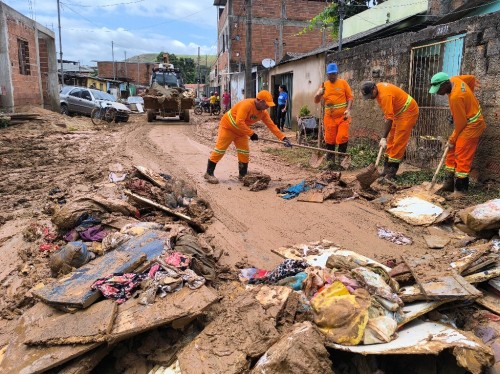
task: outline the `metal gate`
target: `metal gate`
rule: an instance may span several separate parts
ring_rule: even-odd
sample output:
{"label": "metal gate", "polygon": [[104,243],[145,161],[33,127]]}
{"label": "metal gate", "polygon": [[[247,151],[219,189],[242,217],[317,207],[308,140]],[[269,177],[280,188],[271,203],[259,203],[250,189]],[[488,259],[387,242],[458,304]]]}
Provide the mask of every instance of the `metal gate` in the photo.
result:
{"label": "metal gate", "polygon": [[406,152],[406,162],[422,168],[432,168],[436,167],[448,138],[453,130],[453,126],[449,120],[450,114],[447,96],[432,95],[428,93],[430,86],[431,77],[438,72],[443,71],[452,76],[460,74],[464,45],[465,33],[440,42],[415,47],[411,49],[410,62],[409,93],[416,101],[420,107],[419,119],[413,130]]}

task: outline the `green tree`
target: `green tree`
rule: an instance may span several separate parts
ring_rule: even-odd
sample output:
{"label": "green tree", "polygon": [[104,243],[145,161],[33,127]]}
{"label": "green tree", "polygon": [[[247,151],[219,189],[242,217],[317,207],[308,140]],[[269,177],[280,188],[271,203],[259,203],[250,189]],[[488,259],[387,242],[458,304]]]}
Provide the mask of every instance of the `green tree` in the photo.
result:
{"label": "green tree", "polygon": [[[339,21],[340,21],[339,12],[339,0],[335,0],[328,4],[321,13],[309,20],[308,24],[298,35],[302,35],[310,31],[317,30],[327,30],[333,38],[338,35]],[[345,0],[344,11],[345,9],[345,14],[344,19],[348,18],[365,10],[368,9],[370,4],[376,4],[376,1],[372,0],[368,0],[363,2],[355,0]],[[383,0],[379,0],[378,3],[384,2]]]}

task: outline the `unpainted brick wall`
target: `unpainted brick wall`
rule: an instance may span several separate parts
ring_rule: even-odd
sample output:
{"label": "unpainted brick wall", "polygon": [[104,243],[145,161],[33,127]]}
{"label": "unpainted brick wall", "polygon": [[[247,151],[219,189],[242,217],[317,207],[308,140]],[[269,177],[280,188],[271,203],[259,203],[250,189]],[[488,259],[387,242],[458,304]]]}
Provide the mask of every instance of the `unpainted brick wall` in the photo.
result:
{"label": "unpainted brick wall", "polygon": [[468,18],[448,24],[430,27],[420,31],[397,35],[356,46],[346,45],[344,50],[330,54],[327,59],[329,63],[334,61],[339,64],[342,78],[347,79],[355,95],[355,100],[352,111],[354,119],[352,129],[361,131],[366,134],[380,135],[382,128],[383,120],[381,112],[375,101],[362,99],[359,88],[362,81],[369,79],[378,82],[382,81],[392,83],[408,91],[410,64],[410,51],[412,47],[440,41],[452,36],[465,33],[465,49],[462,62],[461,74],[473,74],[481,81],[481,89],[476,92],[477,97],[480,102],[487,126],[480,143],[474,162],[472,175],[482,180],[492,179],[500,180],[500,84],[500,18],[497,13],[491,14]]}
{"label": "unpainted brick wall", "polygon": [[[14,104],[15,108],[32,105],[41,105],[42,101],[41,88],[39,82],[39,68],[37,62],[37,54],[36,47],[35,30],[32,26],[25,23],[20,20],[7,15],[8,44],[9,58],[12,68],[12,77]],[[26,75],[20,74],[19,64],[18,43],[18,38],[28,42],[29,54],[30,75]]]}

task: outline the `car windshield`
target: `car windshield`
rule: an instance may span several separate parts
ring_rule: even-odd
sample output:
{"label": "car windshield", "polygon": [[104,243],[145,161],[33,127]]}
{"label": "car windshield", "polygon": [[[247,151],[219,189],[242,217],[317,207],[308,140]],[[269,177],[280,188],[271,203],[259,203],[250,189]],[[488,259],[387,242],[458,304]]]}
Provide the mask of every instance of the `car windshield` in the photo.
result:
{"label": "car windshield", "polygon": [[92,90],[92,93],[96,99],[101,100],[105,100],[114,102],[116,101],[114,97],[111,95],[105,92],[97,90]]}

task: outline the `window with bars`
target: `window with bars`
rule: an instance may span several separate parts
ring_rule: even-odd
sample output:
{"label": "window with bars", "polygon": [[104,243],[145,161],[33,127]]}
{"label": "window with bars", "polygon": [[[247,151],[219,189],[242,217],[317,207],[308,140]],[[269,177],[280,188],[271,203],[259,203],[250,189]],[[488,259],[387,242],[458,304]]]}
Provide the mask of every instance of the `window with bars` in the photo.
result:
{"label": "window with bars", "polygon": [[18,39],[18,50],[19,70],[20,74],[25,75],[30,75],[30,66],[29,49],[29,45],[27,41],[20,39]]}

